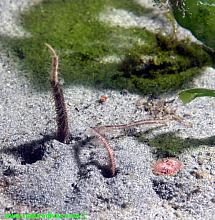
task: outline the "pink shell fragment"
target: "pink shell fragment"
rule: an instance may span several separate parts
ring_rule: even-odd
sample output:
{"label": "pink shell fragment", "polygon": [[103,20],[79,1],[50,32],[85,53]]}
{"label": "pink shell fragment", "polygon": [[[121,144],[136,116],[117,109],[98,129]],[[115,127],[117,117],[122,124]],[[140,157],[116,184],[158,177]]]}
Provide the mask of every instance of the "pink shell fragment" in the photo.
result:
{"label": "pink shell fragment", "polygon": [[177,173],[183,166],[183,164],[178,160],[174,158],[164,158],[166,159],[161,159],[156,162],[153,167],[153,173],[157,175],[173,175]]}

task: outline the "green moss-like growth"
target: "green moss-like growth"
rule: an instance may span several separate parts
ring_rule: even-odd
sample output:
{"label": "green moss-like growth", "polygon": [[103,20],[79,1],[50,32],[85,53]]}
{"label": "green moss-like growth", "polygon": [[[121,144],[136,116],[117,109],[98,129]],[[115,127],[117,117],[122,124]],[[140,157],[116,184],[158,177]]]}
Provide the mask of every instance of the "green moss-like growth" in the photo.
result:
{"label": "green moss-like growth", "polygon": [[119,74],[113,78],[119,80],[126,79],[128,85],[137,90],[145,94],[150,93],[156,94],[173,90],[178,89],[187,81],[191,78],[196,75],[201,71],[201,67],[212,62],[210,56],[199,46],[195,44],[184,41],[176,41],[169,37],[164,37],[158,33],[156,36],[156,43],[150,47],[144,45],[142,46],[137,46],[131,50],[129,50],[123,61],[121,65],[121,69],[123,73]]}
{"label": "green moss-like growth", "polygon": [[147,138],[147,136],[145,132],[136,135],[137,139],[141,142],[146,142],[155,152],[158,156],[158,157],[175,156],[176,156],[181,153],[185,150],[190,148],[194,148],[198,147],[202,145],[213,146],[215,145],[215,136],[199,139],[190,138],[186,138],[184,139],[177,136],[176,133],[172,132],[160,134],[156,136],[153,138]]}
{"label": "green moss-like growth", "polygon": [[[13,52],[21,61],[30,74],[29,78],[37,88],[47,88],[50,64],[50,58],[48,52],[44,47],[44,43],[50,43],[56,50],[60,60],[60,71],[66,84],[76,83],[86,85],[101,87],[121,89],[123,88],[143,93],[157,93],[177,89],[191,77],[200,72],[200,68],[211,63],[211,58],[200,46],[188,44],[184,42],[171,41],[171,38],[166,38],[159,35],[155,35],[141,28],[128,28],[114,27],[100,20],[99,15],[111,7],[114,8],[127,10],[138,16],[151,12],[138,5],[134,0],[81,0],[77,1],[61,0],[44,0],[42,3],[25,12],[21,17],[22,25],[32,36],[25,38],[20,38],[6,39],[2,37],[3,41],[8,43]],[[113,62],[105,62],[104,58],[110,56],[114,56],[121,59],[121,63]],[[150,56],[151,58],[147,60],[143,56]]]}
{"label": "green moss-like growth", "polygon": [[182,153],[183,150],[190,147],[190,145],[189,141],[186,142],[185,140],[179,137],[178,137],[173,133],[169,133],[165,134],[162,134],[157,136],[153,139],[150,139],[148,143],[151,147],[155,148],[158,153],[161,154],[165,154],[169,156],[175,156],[178,154]]}

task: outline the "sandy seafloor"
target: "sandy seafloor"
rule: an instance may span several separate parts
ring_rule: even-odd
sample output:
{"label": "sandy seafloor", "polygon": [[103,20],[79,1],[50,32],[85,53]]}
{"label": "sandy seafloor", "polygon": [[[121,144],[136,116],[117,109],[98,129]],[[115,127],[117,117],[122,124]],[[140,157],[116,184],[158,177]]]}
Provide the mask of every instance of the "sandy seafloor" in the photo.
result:
{"label": "sandy seafloor", "polygon": [[[118,91],[93,89],[80,86],[71,86],[65,90],[65,97],[69,114],[70,128],[73,138],[70,144],[63,144],[48,136],[55,132],[55,124],[53,103],[50,92],[42,93],[33,90],[28,80],[26,71],[20,69],[17,63],[10,57],[10,53],[4,48],[0,46],[0,171],[0,219],[3,219],[3,213],[9,212],[14,213],[81,213],[85,212],[89,219],[182,219],[186,220],[193,219],[211,220],[215,218],[215,146],[197,146],[192,149],[188,149],[177,157],[183,162],[184,168],[175,176],[168,177],[156,176],[152,173],[152,164],[156,161],[156,156],[148,145],[138,142],[132,135],[126,134],[122,135],[112,134],[108,136],[115,155],[118,172],[114,178],[105,178],[96,163],[107,164],[106,152],[98,141],[90,139],[93,135],[89,128],[98,124],[105,125],[126,123],[151,117],[143,111],[137,111],[135,103],[140,99],[147,99],[143,97],[129,93],[125,96]],[[214,115],[215,99],[206,97],[197,99],[185,106],[178,99],[176,94],[161,97],[165,99],[177,98],[174,104],[178,115],[185,116],[185,120],[191,123],[193,127],[188,127],[176,122],[171,122],[167,126],[154,131],[154,135],[163,132],[177,132],[178,136],[185,138],[189,137],[197,139],[207,138],[214,135],[215,127]],[[25,37],[29,35],[19,25],[17,17],[20,10],[40,1],[20,0],[0,0],[0,33],[7,36]],[[108,11],[102,15],[100,19],[111,21],[115,25],[143,25],[148,21],[151,27],[162,28],[161,19],[156,19],[160,15],[157,8],[153,17],[136,17],[129,12],[118,10]],[[201,75],[192,82],[194,87],[215,88],[215,70],[209,66]],[[97,102],[100,95],[108,95],[108,101],[102,105]],[[182,38],[189,33],[180,28],[179,34]],[[143,126],[135,129],[145,131],[153,126]],[[37,152],[29,159],[37,160],[30,164],[28,160],[32,151]],[[140,4],[150,5],[150,1],[138,0]]]}

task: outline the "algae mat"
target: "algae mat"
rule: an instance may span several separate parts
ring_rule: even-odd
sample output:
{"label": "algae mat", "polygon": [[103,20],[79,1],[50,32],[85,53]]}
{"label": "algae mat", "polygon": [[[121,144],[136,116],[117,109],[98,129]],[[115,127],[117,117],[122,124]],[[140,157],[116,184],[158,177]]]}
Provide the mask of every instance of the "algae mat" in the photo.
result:
{"label": "algae mat", "polygon": [[114,27],[109,23],[103,22],[100,18],[105,11],[112,9],[120,9],[136,16],[145,16],[150,15],[151,9],[144,8],[134,1],[130,0],[126,1],[120,0],[81,0],[77,1],[57,0],[46,0],[27,11],[21,14],[20,18],[23,27],[31,35],[23,38],[7,38],[1,37],[2,41],[10,47],[14,55],[19,58],[25,70],[29,73],[28,77],[34,87],[38,89],[47,89],[50,66],[50,56],[43,43],[49,43],[55,48],[60,58],[60,73],[66,85],[75,84],[79,84],[101,88],[127,89],[127,90],[146,94],[150,93],[155,94],[179,89],[185,82],[200,72],[202,67],[211,64],[211,57],[199,46],[187,41],[177,41],[173,36],[165,37],[159,33],[157,34],[152,33],[143,28],[133,27]]}

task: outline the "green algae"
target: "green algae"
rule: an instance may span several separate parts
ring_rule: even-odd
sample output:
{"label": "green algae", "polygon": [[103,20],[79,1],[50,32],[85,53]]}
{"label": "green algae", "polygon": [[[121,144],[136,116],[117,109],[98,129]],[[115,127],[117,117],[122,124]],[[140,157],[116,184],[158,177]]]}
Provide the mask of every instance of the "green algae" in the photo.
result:
{"label": "green algae", "polygon": [[[181,88],[182,85],[193,77],[201,72],[201,67],[211,62],[210,57],[202,48],[195,44],[184,41],[178,41],[168,37],[165,37],[159,34],[155,34],[156,44],[150,47],[142,46],[137,45],[133,50],[129,49],[121,65],[121,69],[123,73],[113,76],[119,80],[121,78],[126,78],[129,86],[132,87],[128,89],[130,89],[139,91],[143,94],[149,94],[147,93],[158,94],[164,92],[175,90]],[[149,57],[148,59],[144,59],[142,51],[144,51],[144,55]]]}
{"label": "green algae", "polygon": [[[61,75],[64,79],[66,85],[73,84],[81,84],[87,86],[95,86],[99,88],[103,88],[126,89],[144,94],[166,92],[180,88],[182,84],[200,72],[202,67],[206,65],[210,65],[212,61],[210,55],[199,46],[185,41],[181,42],[174,40],[170,37],[162,37],[160,34],[156,35],[142,28],[130,28],[114,27],[107,23],[102,22],[99,18],[100,14],[110,8],[122,9],[127,10],[138,16],[151,12],[149,10],[142,7],[132,0],[81,0],[77,1],[61,0],[45,0],[40,4],[25,12],[21,16],[21,23],[25,30],[30,33],[31,37],[19,38],[2,38],[9,46],[13,52],[19,59],[26,70],[30,73],[29,78],[33,86],[42,89],[46,89],[48,84],[48,75],[50,67],[50,56],[43,43],[50,43],[56,50],[60,60],[60,71]],[[119,62],[105,62],[103,58],[111,56],[119,58]],[[145,60],[144,56],[152,58]]]}
{"label": "green algae", "polygon": [[149,140],[149,142],[148,142],[151,147],[157,150],[157,153],[162,154],[164,154],[170,156],[175,156],[181,153],[186,149],[190,148],[192,145],[189,141],[185,141],[185,140],[181,138],[176,136],[176,134],[172,133],[166,133],[168,134],[163,134],[159,135],[153,139]]}
{"label": "green algae", "polygon": [[147,143],[152,149],[154,153],[158,155],[158,157],[167,157],[176,156],[188,149],[194,149],[196,148],[204,145],[214,147],[215,145],[215,136],[213,136],[205,138],[198,139],[194,138],[182,138],[180,137],[174,132],[163,133],[156,136],[152,138],[147,138],[147,135],[143,132],[142,132],[137,135],[136,136],[138,140],[138,141]]}

